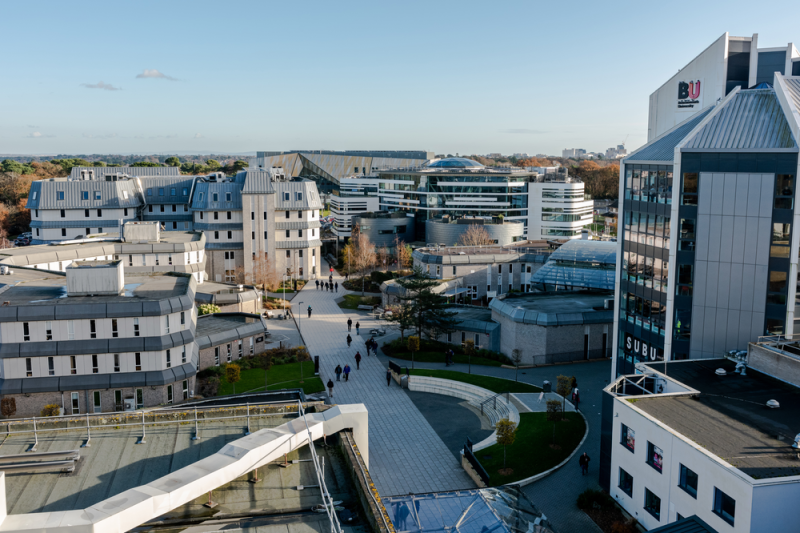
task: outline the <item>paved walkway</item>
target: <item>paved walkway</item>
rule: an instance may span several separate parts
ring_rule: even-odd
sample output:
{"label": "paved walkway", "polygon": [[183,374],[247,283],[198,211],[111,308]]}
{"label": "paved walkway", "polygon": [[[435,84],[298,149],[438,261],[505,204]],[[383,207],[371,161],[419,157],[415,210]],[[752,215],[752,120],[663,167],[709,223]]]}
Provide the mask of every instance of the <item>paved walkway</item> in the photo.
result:
{"label": "paved walkway", "polygon": [[[364,403],[369,411],[370,472],[381,495],[385,496],[475,488],[474,484],[463,470],[450,451],[404,391],[394,382],[387,387],[386,368],[378,357],[365,357],[364,335],[368,334],[368,328],[361,328],[362,337],[355,336],[355,326],[350,333],[354,340],[349,349],[346,342],[348,316],[353,316],[353,324],[364,316],[356,313],[349,315],[336,304],[335,300],[348,293],[342,289],[343,278],[334,275],[334,281],[339,281],[339,293],[317,290],[314,284],[308,284],[293,299],[293,310],[301,332],[312,356],[320,355],[320,372],[324,382],[335,376],[333,371],[337,364],[349,364],[352,370],[349,382],[335,382],[333,401],[337,403]],[[356,370],[354,355],[359,350],[363,357],[360,370]],[[312,318],[308,319],[307,308],[310,304],[313,310]],[[361,320],[362,326],[368,321]]]}

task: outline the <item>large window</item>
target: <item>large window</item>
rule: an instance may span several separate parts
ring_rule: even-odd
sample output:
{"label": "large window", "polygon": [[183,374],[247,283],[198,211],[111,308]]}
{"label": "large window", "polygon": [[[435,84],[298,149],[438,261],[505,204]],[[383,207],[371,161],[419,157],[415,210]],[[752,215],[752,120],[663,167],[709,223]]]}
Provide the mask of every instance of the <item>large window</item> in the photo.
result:
{"label": "large window", "polygon": [[698,476],[695,472],[685,466],[686,465],[680,464],[680,472],[679,487],[688,493],[694,498],[697,499]]}
{"label": "large window", "polygon": [[775,192],[774,209],[793,209],[794,185],[795,176],[787,174],[777,174],[775,182]]}
{"label": "large window", "polygon": [[635,451],[635,431],[623,424],[621,426],[621,444],[631,451]]}
{"label": "large window", "polygon": [[773,226],[771,247],[770,250],[770,257],[783,258],[789,258],[790,246],[791,224],[785,223],[774,223]]}
{"label": "large window", "polygon": [[698,199],[699,177],[698,173],[684,173],[683,176],[681,194],[681,205],[689,205],[696,206]]}
{"label": "large window", "polygon": [[663,451],[652,443],[648,441],[647,463],[660,473],[662,472],[663,468]]}
{"label": "large window", "polygon": [[620,467],[619,472],[619,483],[618,487],[625,493],[630,497],[632,497],[633,487],[633,477]]}
{"label": "large window", "polygon": [[714,492],[714,503],[713,512],[730,524],[734,526],[735,510],[735,500],[723,492],[719,489],[715,487]]}
{"label": "large window", "polygon": [[626,182],[625,193],[625,198],[637,201],[667,204],[672,204],[672,198],[673,174],[671,170],[655,170],[651,169],[647,170],[639,169],[637,165],[627,165],[625,178]]}
{"label": "large window", "polygon": [[652,493],[649,489],[645,488],[645,498],[644,509],[651,514],[655,518],[660,521],[660,511],[661,501],[659,497]]}

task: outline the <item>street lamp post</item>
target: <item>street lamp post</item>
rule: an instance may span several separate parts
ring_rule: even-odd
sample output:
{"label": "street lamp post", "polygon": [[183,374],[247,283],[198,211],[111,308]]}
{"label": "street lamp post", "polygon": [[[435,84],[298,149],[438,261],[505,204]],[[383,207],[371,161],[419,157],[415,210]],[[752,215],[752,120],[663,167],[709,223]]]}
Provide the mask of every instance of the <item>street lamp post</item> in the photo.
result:
{"label": "street lamp post", "polygon": [[[302,314],[302,310],[301,306],[304,302],[300,301],[299,303],[298,301],[298,332],[301,336],[301,340],[302,340],[302,336],[300,332],[300,325]],[[300,361],[300,371],[301,375],[300,384],[304,383],[303,378],[303,363],[304,362]],[[306,347],[306,352],[308,349],[308,347]]]}

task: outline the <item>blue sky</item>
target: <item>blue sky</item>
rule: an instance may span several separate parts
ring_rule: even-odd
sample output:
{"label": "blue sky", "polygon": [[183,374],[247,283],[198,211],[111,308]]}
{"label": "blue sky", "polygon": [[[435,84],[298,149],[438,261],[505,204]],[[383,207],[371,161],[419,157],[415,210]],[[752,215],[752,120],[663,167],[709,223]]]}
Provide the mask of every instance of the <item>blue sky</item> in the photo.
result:
{"label": "blue sky", "polygon": [[411,149],[456,153],[520,152],[558,154],[566,146],[598,151],[625,141],[633,149],[646,141],[648,95],[724,32],[748,36],[759,32],[759,46],[782,46],[800,35],[792,18],[775,15],[795,11],[796,3],[771,2],[762,13],[753,2],[700,2],[680,5],[673,2],[234,2],[160,2],[4,2],[3,44],[0,53],[4,74],[0,89],[0,153],[45,154],[100,153],[238,152],[296,149]]}

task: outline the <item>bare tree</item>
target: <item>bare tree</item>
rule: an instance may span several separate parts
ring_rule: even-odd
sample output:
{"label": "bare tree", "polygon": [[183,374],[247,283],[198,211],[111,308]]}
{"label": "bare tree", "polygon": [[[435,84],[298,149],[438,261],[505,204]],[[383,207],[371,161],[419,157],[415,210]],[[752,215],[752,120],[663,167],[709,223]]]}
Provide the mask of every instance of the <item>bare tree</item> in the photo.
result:
{"label": "bare tree", "polygon": [[377,258],[374,245],[367,236],[360,233],[355,238],[351,237],[352,251],[351,249],[353,267],[361,274],[362,282],[362,297],[366,291],[364,287],[366,271],[371,267],[375,265]]}
{"label": "bare tree", "polygon": [[256,286],[261,286],[264,291],[274,291],[280,283],[280,277],[274,265],[265,252],[264,257],[257,257],[253,262],[253,267],[251,275],[251,283]]}
{"label": "bare tree", "polygon": [[382,246],[376,250],[376,259],[378,267],[388,271],[389,269],[389,262],[391,254],[386,246]]}
{"label": "bare tree", "polygon": [[458,243],[463,246],[476,246],[494,244],[494,241],[486,230],[481,226],[472,224],[460,237]]}
{"label": "bare tree", "polygon": [[408,245],[396,236],[395,239],[395,254],[398,264],[398,269],[402,269],[404,270],[410,268],[412,263],[412,252],[409,245]]}
{"label": "bare tree", "polygon": [[518,381],[518,374],[519,366],[522,360],[522,350],[517,348],[517,349],[512,350],[512,360],[515,366],[515,381]]}

